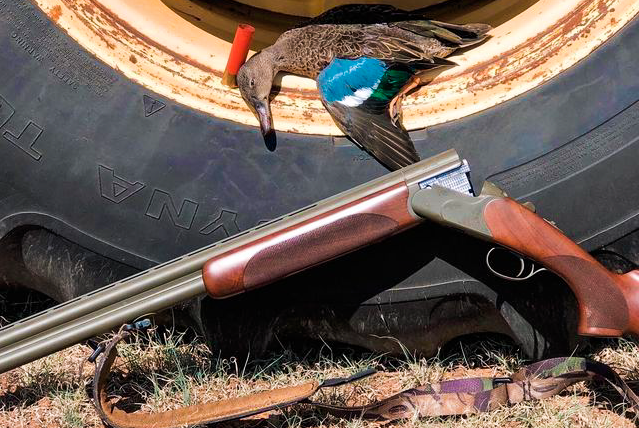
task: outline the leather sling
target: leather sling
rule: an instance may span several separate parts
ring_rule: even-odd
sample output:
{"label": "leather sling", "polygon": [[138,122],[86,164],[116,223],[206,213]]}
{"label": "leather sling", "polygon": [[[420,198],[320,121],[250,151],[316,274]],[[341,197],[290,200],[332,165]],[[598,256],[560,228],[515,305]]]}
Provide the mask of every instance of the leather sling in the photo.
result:
{"label": "leather sling", "polygon": [[605,380],[639,413],[639,398],[612,368],[602,363],[585,358],[567,357],[547,359],[524,367],[510,377],[504,378],[477,377],[445,381],[409,389],[382,400],[362,406],[336,406],[312,401],[311,397],[319,390],[356,381],[374,373],[374,370],[367,370],[346,378],[329,379],[321,383],[313,382],[255,393],[247,396],[194,405],[158,413],[128,412],[117,407],[107,394],[107,383],[111,368],[117,356],[116,345],[131,334],[129,330],[122,329],[113,338],[103,344],[88,360],[97,364],[93,382],[93,403],[104,423],[114,428],[164,428],[181,427],[233,420],[298,404],[306,404],[338,417],[386,421],[416,417],[470,414],[490,411],[502,406],[530,400],[542,399],[557,394],[569,386],[579,382],[593,380]]}

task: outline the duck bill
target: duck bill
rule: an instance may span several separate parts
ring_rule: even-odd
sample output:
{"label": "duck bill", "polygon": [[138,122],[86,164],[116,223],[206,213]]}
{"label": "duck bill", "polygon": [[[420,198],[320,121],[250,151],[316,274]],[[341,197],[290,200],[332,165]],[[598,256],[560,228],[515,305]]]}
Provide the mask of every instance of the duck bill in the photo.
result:
{"label": "duck bill", "polygon": [[254,109],[260,124],[261,132],[265,140],[270,138],[274,132],[273,127],[273,121],[270,108],[268,101],[261,101],[254,103]]}

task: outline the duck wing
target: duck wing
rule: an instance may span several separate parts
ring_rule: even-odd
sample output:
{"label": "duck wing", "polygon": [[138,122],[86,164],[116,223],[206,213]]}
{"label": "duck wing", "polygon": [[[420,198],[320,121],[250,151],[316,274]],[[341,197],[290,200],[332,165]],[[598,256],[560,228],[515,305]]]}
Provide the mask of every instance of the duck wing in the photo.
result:
{"label": "duck wing", "polygon": [[387,24],[391,26],[395,26],[425,37],[433,37],[458,47],[470,46],[485,39],[486,33],[492,29],[491,25],[474,23],[468,24],[454,24],[428,19],[422,11],[406,11],[387,4],[348,4],[335,7],[326,11],[318,16],[300,24],[297,28],[312,25],[343,25],[362,24],[366,25],[379,24]]}
{"label": "duck wing", "polygon": [[[407,62],[397,61],[390,61],[369,57],[361,57],[356,59],[336,58],[318,75],[317,82],[322,102],[341,130],[359,146],[368,152],[389,169],[394,170],[411,164],[420,160],[408,133],[403,127],[394,125],[389,110],[389,104],[417,71],[441,67],[439,59],[422,61],[412,60]],[[444,65],[448,66],[450,62],[446,60]]]}
{"label": "duck wing", "polygon": [[[478,43],[487,37],[487,33],[492,27],[482,24],[473,24],[461,25],[441,23],[425,20],[416,20],[412,21],[402,21],[389,23],[357,26],[349,26],[351,31],[335,32],[338,36],[333,39],[337,45],[346,47],[340,51],[339,57],[354,59],[364,56],[386,60],[407,63],[421,63],[427,61],[433,62],[435,56],[439,57],[444,46],[455,48],[465,47]],[[429,39],[438,41],[430,48]],[[327,31],[321,27],[317,27],[326,33]],[[450,52],[444,48],[444,52]]]}
{"label": "duck wing", "polygon": [[299,26],[333,24],[371,24],[423,19],[423,13],[406,11],[387,4],[348,4],[332,8],[324,12],[316,17],[303,22]]}
{"label": "duck wing", "polygon": [[480,42],[486,38],[488,32],[492,29],[491,25],[475,23],[462,25],[430,20],[405,20],[407,21],[393,22],[387,25],[394,26],[424,37],[430,37],[439,39],[439,40],[457,47],[465,47],[473,45]]}
{"label": "duck wing", "polygon": [[407,63],[412,63],[433,62],[433,58],[431,54],[425,51],[419,45],[399,36],[390,35],[384,32],[378,32],[372,27],[365,35],[365,39],[361,43],[361,50],[364,55],[388,61]]}

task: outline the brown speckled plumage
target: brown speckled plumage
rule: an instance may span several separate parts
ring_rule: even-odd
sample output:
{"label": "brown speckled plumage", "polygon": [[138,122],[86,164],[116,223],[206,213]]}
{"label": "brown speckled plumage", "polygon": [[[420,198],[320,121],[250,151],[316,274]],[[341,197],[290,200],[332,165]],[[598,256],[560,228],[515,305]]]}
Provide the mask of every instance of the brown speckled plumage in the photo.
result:
{"label": "brown speckled plumage", "polygon": [[340,25],[325,24],[308,26],[289,30],[280,36],[274,45],[265,50],[275,53],[277,60],[277,66],[279,70],[308,77],[315,79],[322,70],[336,57],[353,59],[365,56],[389,60],[405,59],[410,60],[429,60],[435,57],[443,58],[458,48],[435,38],[421,36],[392,24],[362,24]]}

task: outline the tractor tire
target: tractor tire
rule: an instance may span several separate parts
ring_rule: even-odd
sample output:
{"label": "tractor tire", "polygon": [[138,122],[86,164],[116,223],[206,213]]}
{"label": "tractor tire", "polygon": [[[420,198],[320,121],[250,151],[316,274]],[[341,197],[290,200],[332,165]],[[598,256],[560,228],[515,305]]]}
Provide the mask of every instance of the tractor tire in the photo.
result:
{"label": "tractor tire", "polygon": [[[344,138],[279,132],[276,152],[266,151],[258,128],[216,118],[151,92],[100,61],[63,32],[46,14],[28,0],[0,0],[0,282],[34,288],[61,302],[106,283],[176,257],[384,174],[387,170]],[[379,351],[398,353],[404,348],[428,355],[455,339],[473,332],[509,336],[533,359],[571,351],[576,341],[576,303],[569,289],[555,275],[544,273],[522,284],[494,278],[483,261],[490,246],[433,224],[426,225],[253,293],[222,301],[201,298],[181,307],[206,338],[225,353],[262,352],[279,339],[318,338]],[[599,254],[613,267],[624,270],[639,265],[639,167],[639,69],[636,65],[636,48],[639,44],[639,22],[636,18],[585,59],[532,90],[480,113],[410,133],[422,159],[453,147],[469,162],[475,190],[489,179],[519,201],[533,203],[537,211],[589,251]]]}

